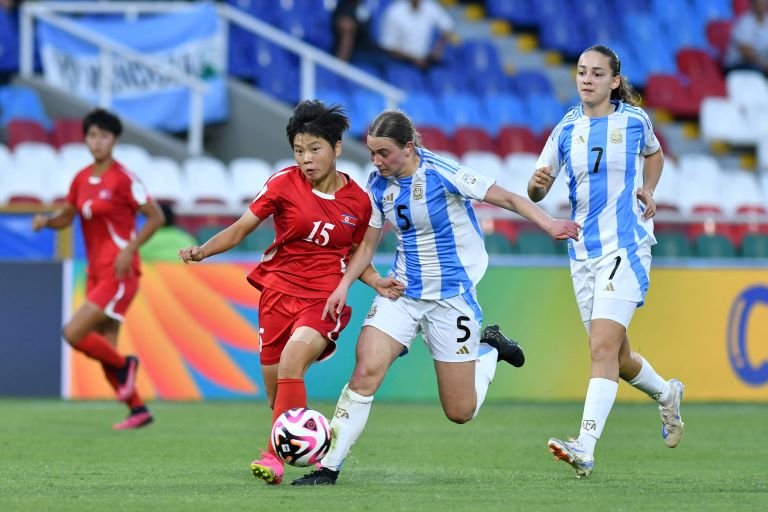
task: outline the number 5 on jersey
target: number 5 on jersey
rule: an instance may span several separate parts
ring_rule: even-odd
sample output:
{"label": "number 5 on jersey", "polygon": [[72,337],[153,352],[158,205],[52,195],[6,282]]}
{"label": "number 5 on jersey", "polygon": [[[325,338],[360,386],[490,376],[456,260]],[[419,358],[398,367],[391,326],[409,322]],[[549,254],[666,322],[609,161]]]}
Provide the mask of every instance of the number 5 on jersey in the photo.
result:
{"label": "number 5 on jersey", "polygon": [[[335,225],[330,223],[324,223],[321,221],[315,221],[313,224],[313,228],[310,234],[304,240],[321,246],[325,246],[329,243],[330,237],[329,233],[334,229]],[[315,238],[316,234],[318,238]]]}

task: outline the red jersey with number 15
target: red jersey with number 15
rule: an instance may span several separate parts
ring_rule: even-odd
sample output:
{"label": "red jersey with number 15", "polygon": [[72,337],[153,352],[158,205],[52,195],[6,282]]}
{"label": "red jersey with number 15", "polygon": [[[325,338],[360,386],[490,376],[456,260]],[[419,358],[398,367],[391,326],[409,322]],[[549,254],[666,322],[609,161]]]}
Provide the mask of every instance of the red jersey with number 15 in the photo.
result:
{"label": "red jersey with number 15", "polygon": [[[120,164],[115,161],[100,177],[92,176],[92,165],[77,173],[72,182],[67,197],[67,202],[74,206],[80,215],[88,263],[88,275],[100,277],[114,275],[114,262],[120,251],[126,247],[136,234],[136,217],[139,207],[148,201],[148,194],[143,184]],[[140,275],[138,250],[132,260],[131,271],[134,276]]]}
{"label": "red jersey with number 15", "polygon": [[273,214],[276,234],[276,239],[266,251],[261,262],[248,276],[248,281],[258,289],[270,288],[293,296],[308,298],[327,298],[339,283],[348,263],[351,247],[362,242],[371,214],[371,204],[367,193],[346,175],[347,183],[332,195],[316,192],[296,165],[277,172],[271,176],[249,207],[252,213],[263,220]]}

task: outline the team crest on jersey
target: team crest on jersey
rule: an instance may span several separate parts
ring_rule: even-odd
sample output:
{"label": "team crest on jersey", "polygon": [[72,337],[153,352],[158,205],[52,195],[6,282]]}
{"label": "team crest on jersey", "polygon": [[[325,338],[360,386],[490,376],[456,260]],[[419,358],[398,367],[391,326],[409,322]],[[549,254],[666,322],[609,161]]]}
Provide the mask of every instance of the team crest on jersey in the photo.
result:
{"label": "team crest on jersey", "polygon": [[412,198],[415,200],[419,200],[423,198],[424,196],[424,187],[422,183],[416,183],[413,187],[412,194]]}
{"label": "team crest on jersey", "polygon": [[374,303],[374,305],[372,305],[368,312],[366,316],[366,319],[370,319],[374,317],[377,313],[377,307]]}
{"label": "team crest on jersey", "polygon": [[623,135],[621,130],[619,129],[615,129],[611,131],[610,136],[610,142],[615,144],[619,144],[623,142]]}
{"label": "team crest on jersey", "polygon": [[350,214],[342,213],[341,216],[341,222],[345,224],[349,225],[353,227],[356,227],[359,221],[360,220],[356,217]]}

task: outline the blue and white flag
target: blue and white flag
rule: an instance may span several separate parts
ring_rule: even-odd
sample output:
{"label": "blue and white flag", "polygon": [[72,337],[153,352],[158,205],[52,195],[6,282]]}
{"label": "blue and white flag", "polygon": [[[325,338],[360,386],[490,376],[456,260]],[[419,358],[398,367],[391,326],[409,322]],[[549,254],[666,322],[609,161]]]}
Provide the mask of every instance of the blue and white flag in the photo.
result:
{"label": "blue and white flag", "polygon": [[[225,69],[224,35],[215,8],[210,4],[203,4],[179,13],[145,16],[132,20],[124,18],[100,17],[69,18],[72,22],[143,54],[160,60],[175,67],[190,76],[203,79],[209,88],[204,97],[204,121],[209,122],[222,121],[228,116]],[[188,129],[190,89],[144,65],[112,54],[112,109],[125,119],[141,125],[171,131],[182,131]],[[102,73],[99,49],[76,36],[41,21],[38,32],[45,79],[53,85],[71,92],[97,104]]]}

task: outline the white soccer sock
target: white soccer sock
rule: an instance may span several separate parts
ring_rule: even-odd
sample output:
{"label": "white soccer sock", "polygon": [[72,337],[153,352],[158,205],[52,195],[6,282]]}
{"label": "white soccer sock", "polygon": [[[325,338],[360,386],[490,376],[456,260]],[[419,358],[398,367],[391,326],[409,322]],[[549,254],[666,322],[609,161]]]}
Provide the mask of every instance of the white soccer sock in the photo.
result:
{"label": "white soccer sock", "polygon": [[663,402],[668,399],[671,390],[668,382],[661,377],[654,369],[647,360],[640,356],[642,363],[641,369],[635,377],[631,380],[627,382],[637,389],[645,393],[658,402]]}
{"label": "white soccer sock", "polygon": [[594,448],[597,441],[600,437],[615,399],[618,388],[618,383],[608,379],[600,378],[591,378],[589,384],[585,401],[581,427],[578,440],[584,449],[590,454],[594,452]]}
{"label": "white soccer sock", "polygon": [[475,370],[475,385],[477,402],[473,417],[476,417],[484,401],[490,384],[495,374],[498,357],[498,353],[496,349],[484,343],[481,343]]}
{"label": "white soccer sock", "polygon": [[336,471],[340,470],[343,463],[351,448],[362,433],[367,422],[374,396],[363,396],[349,389],[348,384],[343,387],[331,424],[333,436],[329,453],[322,459],[322,466]]}

